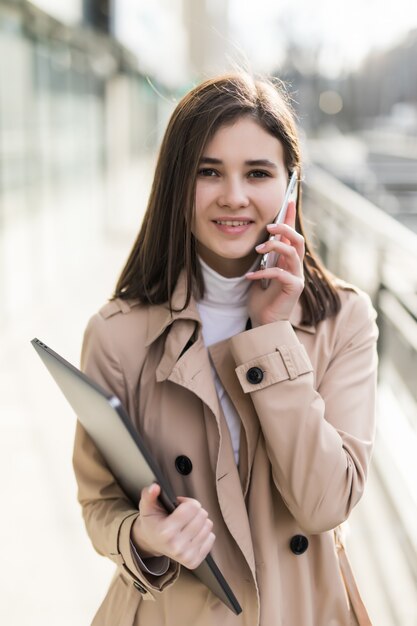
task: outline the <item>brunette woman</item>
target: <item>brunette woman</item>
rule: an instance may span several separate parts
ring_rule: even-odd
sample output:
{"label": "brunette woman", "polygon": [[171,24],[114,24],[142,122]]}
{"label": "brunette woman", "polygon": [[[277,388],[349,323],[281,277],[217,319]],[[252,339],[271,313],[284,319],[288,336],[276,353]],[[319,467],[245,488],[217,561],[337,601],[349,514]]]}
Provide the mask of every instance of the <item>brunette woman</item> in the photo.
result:
{"label": "brunette woman", "polygon": [[[94,548],[117,564],[116,576],[92,624],[115,626],[343,626],[358,623],[340,572],[333,529],[347,519],[364,491],[375,430],[376,325],[370,301],[362,292],[330,275],[315,254],[304,232],[301,204],[302,167],[299,138],[289,102],[281,87],[239,73],[206,80],[181,99],[171,118],[162,143],[146,215],[112,299],[88,322],[81,361],[84,371],[121,400],[177,494],[179,507],[170,515],[158,504],[159,485],[153,484],[143,491],[139,503],[132,503],[118,485],[95,446],[80,425],[77,430],[74,461],[84,519]],[[190,572],[211,552],[241,604],[243,611],[237,616]],[[290,204],[285,223],[272,226],[293,171],[298,177],[298,200]],[[260,271],[259,258],[269,250],[278,254],[276,266]],[[267,290],[262,288],[262,278],[270,281]]]}

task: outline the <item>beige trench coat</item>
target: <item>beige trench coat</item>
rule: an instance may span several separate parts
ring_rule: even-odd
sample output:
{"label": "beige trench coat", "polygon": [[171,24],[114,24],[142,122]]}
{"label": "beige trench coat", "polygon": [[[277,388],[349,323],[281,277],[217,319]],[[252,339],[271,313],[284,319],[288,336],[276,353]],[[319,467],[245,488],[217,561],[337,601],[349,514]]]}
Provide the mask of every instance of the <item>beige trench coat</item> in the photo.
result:
{"label": "beige trench coat", "polygon": [[[102,626],[343,626],[354,623],[338,566],[332,529],[345,520],[363,493],[375,431],[374,408],[376,373],[376,329],[374,312],[366,295],[341,283],[342,312],[314,328],[299,324],[300,307],[290,322],[281,321],[249,330],[209,348],[212,361],[242,421],[239,467],[235,463],[228,428],[218,402],[208,352],[203,343],[198,313],[194,301],[184,312],[171,314],[165,306],[146,306],[118,300],[108,303],[89,321],[84,340],[81,366],[89,376],[120,398],[177,494],[198,497],[213,521],[216,540],[212,553],[244,610],[236,616],[187,570],[172,562],[167,573],[159,577],[147,576],[137,567],[130,550],[130,530],[139,510],[124,495],[83,428],[78,424],[74,452],[74,465],[86,528],[96,550],[114,561],[118,570],[92,624]],[[177,471],[175,461],[180,455],[190,458],[193,470],[185,476]],[[180,278],[174,296],[174,309],[184,302],[185,284]],[[262,371],[262,381],[250,383],[246,374],[254,366]]]}

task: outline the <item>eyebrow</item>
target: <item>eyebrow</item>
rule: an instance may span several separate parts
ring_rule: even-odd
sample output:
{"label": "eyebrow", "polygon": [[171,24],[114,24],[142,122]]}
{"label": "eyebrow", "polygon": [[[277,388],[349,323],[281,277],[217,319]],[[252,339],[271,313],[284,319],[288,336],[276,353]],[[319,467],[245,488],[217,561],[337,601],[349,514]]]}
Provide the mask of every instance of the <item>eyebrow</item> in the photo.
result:
{"label": "eyebrow", "polygon": [[[277,165],[271,161],[267,159],[257,159],[253,160],[248,160],[244,162],[245,165],[250,166],[259,166],[268,167],[273,169],[277,169]],[[221,164],[223,163],[221,159],[210,157],[202,156],[199,163],[214,164]]]}

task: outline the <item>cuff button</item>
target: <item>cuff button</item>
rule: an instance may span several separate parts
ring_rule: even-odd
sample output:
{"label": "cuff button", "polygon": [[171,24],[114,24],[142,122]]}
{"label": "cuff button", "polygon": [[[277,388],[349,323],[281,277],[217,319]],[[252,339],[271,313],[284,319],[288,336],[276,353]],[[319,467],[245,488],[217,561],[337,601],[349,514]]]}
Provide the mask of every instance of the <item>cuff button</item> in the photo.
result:
{"label": "cuff button", "polygon": [[264,374],[262,370],[258,367],[252,367],[247,371],[246,376],[247,379],[250,384],[258,384],[263,381]]}

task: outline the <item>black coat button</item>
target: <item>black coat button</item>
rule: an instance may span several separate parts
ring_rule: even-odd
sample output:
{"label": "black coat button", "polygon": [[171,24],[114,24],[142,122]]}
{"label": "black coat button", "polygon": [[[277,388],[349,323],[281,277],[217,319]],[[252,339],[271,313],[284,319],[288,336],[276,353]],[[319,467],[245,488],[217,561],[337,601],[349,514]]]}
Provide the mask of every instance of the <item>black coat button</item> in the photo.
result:
{"label": "black coat button", "polygon": [[293,536],[290,542],[290,547],[292,552],[296,555],[300,555],[304,553],[307,549],[309,544],[307,537],[306,537],[302,535],[296,535],[294,536]]}
{"label": "black coat button", "polygon": [[136,581],[134,581],[133,584],[135,588],[143,594],[146,594],[147,592],[146,588]]}
{"label": "black coat button", "polygon": [[246,377],[249,383],[254,384],[259,384],[263,379],[263,370],[258,367],[252,367],[246,372]]}
{"label": "black coat button", "polygon": [[181,455],[176,458],[175,463],[176,468],[179,473],[183,475],[187,475],[191,473],[192,469],[192,462],[187,456]]}

